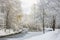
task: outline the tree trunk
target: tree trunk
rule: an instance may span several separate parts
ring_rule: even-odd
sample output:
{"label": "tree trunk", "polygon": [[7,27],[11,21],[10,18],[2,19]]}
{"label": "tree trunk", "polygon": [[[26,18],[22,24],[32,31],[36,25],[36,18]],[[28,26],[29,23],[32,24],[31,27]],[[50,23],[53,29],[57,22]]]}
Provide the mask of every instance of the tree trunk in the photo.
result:
{"label": "tree trunk", "polygon": [[55,24],[56,20],[54,15],[53,17],[53,23],[52,28],[54,32],[55,30],[55,26],[56,22]]}
{"label": "tree trunk", "polygon": [[45,30],[44,27],[45,29],[44,24],[44,8],[43,10],[43,33],[45,33]]}

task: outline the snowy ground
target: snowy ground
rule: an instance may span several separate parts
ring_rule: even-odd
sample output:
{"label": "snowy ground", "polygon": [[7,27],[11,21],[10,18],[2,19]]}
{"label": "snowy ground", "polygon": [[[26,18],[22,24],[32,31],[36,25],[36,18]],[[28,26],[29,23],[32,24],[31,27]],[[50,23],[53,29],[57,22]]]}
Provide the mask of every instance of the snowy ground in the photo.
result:
{"label": "snowy ground", "polygon": [[19,38],[7,39],[8,40],[60,40],[60,29],[56,29],[56,31],[51,31],[44,34],[43,34],[40,32],[27,32],[29,33],[24,36],[25,37]]}
{"label": "snowy ground", "polygon": [[[6,32],[5,29],[1,29],[3,30],[0,30],[0,36],[9,35],[10,34],[14,34],[14,33],[22,31],[22,30],[17,31],[15,32],[11,29],[6,29]],[[42,34],[42,32],[28,32],[28,35],[33,36],[37,34],[40,35],[38,34]],[[51,28],[45,28],[45,32],[48,32],[52,30]],[[26,28],[25,30],[27,31]]]}
{"label": "snowy ground", "polygon": [[43,33],[41,32],[27,32],[29,33],[24,34],[26,33],[18,34],[17,36],[13,36],[13,38],[9,38],[9,37],[1,39],[0,40],[23,40],[34,36],[41,35]]}
{"label": "snowy ground", "polygon": [[[17,33],[22,31],[23,30],[15,31],[11,30],[13,29],[1,29],[0,32],[0,36],[3,36],[12,34]],[[5,30],[6,30],[6,31],[5,32]]]}
{"label": "snowy ground", "polygon": [[57,31],[52,31],[42,35],[31,37],[23,40],[60,40],[60,29],[55,30]]}
{"label": "snowy ground", "polygon": [[[44,35],[42,32],[29,32],[25,34],[22,33],[22,35],[20,34],[16,36],[16,38],[4,38],[4,39],[0,39],[0,40],[60,40],[60,29],[56,29],[56,31],[50,31],[45,33]],[[48,28],[47,30],[49,30]],[[51,30],[51,29],[50,30]],[[15,36],[14,37],[15,37]]]}

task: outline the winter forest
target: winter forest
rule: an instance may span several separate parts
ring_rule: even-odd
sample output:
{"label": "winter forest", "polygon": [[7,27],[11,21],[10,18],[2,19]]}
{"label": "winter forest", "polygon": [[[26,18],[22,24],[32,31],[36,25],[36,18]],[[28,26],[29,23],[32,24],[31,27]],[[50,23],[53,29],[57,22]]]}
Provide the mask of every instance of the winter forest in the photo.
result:
{"label": "winter forest", "polygon": [[[8,34],[8,35],[18,33],[16,32],[21,32],[23,30],[25,34],[25,32],[25,30],[27,34],[27,32],[31,32],[33,34],[34,33],[35,35],[35,32],[39,34],[46,34],[46,32],[52,32],[50,31],[56,32],[54,31],[60,29],[60,0],[0,0],[0,37],[5,35]],[[27,39],[25,40],[29,40],[31,39]],[[48,38],[47,40],[49,40]],[[42,32],[44,33],[41,33]],[[38,36],[38,38],[39,38],[39,37]],[[33,38],[33,40],[34,40],[34,39]],[[42,40],[43,40],[43,39],[42,38]],[[58,39],[57,38],[57,40],[58,40]]]}

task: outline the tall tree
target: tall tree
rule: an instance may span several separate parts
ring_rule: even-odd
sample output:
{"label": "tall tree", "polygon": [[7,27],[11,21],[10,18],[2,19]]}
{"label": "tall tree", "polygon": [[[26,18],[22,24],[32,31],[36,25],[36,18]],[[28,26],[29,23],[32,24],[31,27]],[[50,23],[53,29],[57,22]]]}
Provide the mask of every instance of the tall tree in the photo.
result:
{"label": "tall tree", "polygon": [[7,28],[11,28],[15,30],[19,30],[20,26],[21,28],[20,23],[22,19],[22,15],[21,4],[20,0],[0,0],[0,4],[2,5],[1,8],[3,10],[1,10],[5,15],[5,20],[7,20],[2,22],[5,22],[6,25],[4,26]]}
{"label": "tall tree", "polygon": [[45,13],[43,8],[43,20],[42,18],[43,22],[43,33],[45,33],[45,29],[44,20],[44,13]]}
{"label": "tall tree", "polygon": [[55,26],[56,28],[55,24],[56,26],[56,18],[57,17],[53,16],[53,23],[52,28],[54,32],[55,30]]}

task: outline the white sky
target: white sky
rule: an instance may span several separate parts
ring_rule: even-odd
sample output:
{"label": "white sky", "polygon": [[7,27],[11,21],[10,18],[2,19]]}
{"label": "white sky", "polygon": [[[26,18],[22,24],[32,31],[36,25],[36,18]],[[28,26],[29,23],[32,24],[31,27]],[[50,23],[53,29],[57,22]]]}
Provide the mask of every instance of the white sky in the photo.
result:
{"label": "white sky", "polygon": [[30,10],[31,6],[35,3],[37,3],[37,0],[21,0],[22,4],[22,9],[25,14],[30,14]]}

